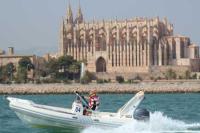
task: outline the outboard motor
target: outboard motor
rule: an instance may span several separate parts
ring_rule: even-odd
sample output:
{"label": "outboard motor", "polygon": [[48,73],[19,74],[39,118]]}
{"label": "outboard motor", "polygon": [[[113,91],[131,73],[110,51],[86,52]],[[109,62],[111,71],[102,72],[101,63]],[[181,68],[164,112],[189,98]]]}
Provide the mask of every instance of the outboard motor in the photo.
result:
{"label": "outboard motor", "polygon": [[139,108],[135,110],[133,116],[134,119],[141,121],[148,121],[150,117],[150,113],[147,109]]}

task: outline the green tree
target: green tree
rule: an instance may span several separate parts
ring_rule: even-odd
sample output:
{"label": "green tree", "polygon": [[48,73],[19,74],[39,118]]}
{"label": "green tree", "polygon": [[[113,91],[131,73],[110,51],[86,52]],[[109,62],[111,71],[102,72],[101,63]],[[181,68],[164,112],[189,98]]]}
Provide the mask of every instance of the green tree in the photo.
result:
{"label": "green tree", "polygon": [[26,83],[27,81],[27,77],[28,71],[31,71],[29,70],[34,69],[34,66],[31,61],[30,58],[26,57],[24,57],[20,59],[18,63],[17,74],[17,80],[16,78],[17,82],[21,82]]}
{"label": "green tree", "polygon": [[119,83],[123,83],[124,81],[124,77],[120,76],[116,76],[116,81]]}
{"label": "green tree", "polygon": [[14,63],[8,63],[7,65],[3,66],[0,67],[0,82],[9,82],[13,80],[14,73],[16,70],[14,65],[12,64]]}
{"label": "green tree", "polygon": [[3,74],[3,67],[0,67],[0,83],[3,82],[3,77],[4,79]]}
{"label": "green tree", "polygon": [[74,79],[76,74],[77,76],[80,71],[80,62],[79,62],[75,60],[74,60],[72,56],[65,55],[63,56],[62,56],[57,59],[52,59],[46,63],[46,70],[45,68],[46,75],[51,75],[51,77],[58,80],[62,80],[65,81],[63,80]]}
{"label": "green tree", "polygon": [[55,59],[51,59],[50,61],[49,59],[49,63],[48,61],[45,66],[46,66],[46,69],[47,75],[52,74],[56,74],[54,73],[58,72],[59,66],[58,65],[58,61]]}
{"label": "green tree", "polygon": [[13,75],[16,70],[14,64],[12,63],[8,63],[5,67],[5,74],[8,79],[12,81],[13,79]]}
{"label": "green tree", "polygon": [[17,76],[17,82],[22,83],[26,83],[27,81],[27,69],[23,67],[18,67]]}
{"label": "green tree", "polygon": [[188,69],[186,72],[185,70],[185,79],[190,79],[191,77],[191,73]]}
{"label": "green tree", "polygon": [[138,80],[142,81],[143,80],[142,77],[141,77],[137,74],[134,79],[134,80]]}
{"label": "green tree", "polygon": [[96,78],[95,75],[88,71],[87,70],[81,79],[81,83],[83,84],[87,84],[91,82],[92,80]]}
{"label": "green tree", "polygon": [[18,63],[20,67],[26,68],[28,70],[34,69],[34,66],[31,61],[29,57],[24,57],[20,59]]}
{"label": "green tree", "polygon": [[75,73],[76,75],[79,71],[80,73],[80,63],[78,62],[74,62],[71,66],[70,64],[69,71],[70,72],[73,74],[73,80],[75,80]]}
{"label": "green tree", "polygon": [[68,70],[70,66],[74,61],[74,60],[72,56],[70,56],[64,55],[66,56],[62,56],[58,58],[58,61],[59,69],[63,69],[64,72],[68,71]]}
{"label": "green tree", "polygon": [[[59,57],[57,61],[58,61],[58,71],[56,75],[56,78],[61,79],[63,80],[67,78],[68,79],[74,79],[75,72],[76,74],[77,72],[76,68],[77,70],[79,66],[77,61],[74,60],[72,56],[65,55],[60,57]],[[71,76],[72,75],[74,76]]]}
{"label": "green tree", "polygon": [[39,70],[37,71],[37,75],[39,75],[41,77],[46,77],[47,75],[47,73],[43,70]]}
{"label": "green tree", "polygon": [[176,72],[171,69],[168,69],[165,74],[166,79],[176,79],[177,75],[176,76]]}
{"label": "green tree", "polygon": [[193,74],[191,78],[193,79],[197,79],[197,73]]}
{"label": "green tree", "polygon": [[87,67],[88,64],[87,59],[84,59],[80,62],[83,62]]}

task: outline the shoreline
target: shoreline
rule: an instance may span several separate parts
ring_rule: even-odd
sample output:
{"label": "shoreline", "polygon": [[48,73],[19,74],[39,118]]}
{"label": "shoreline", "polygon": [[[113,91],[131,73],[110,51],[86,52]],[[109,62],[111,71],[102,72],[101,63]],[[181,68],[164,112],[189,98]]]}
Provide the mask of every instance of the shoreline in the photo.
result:
{"label": "shoreline", "polygon": [[132,84],[127,84],[111,83],[99,84],[93,83],[84,85],[80,84],[29,84],[20,84],[4,85],[0,84],[0,95],[22,95],[43,94],[71,94],[77,91],[81,93],[87,93],[91,90],[94,89],[99,93],[128,93],[135,93],[139,91],[143,91],[146,93],[200,93],[200,83],[199,81],[193,82],[195,81],[180,82],[176,81],[170,82],[143,82]]}

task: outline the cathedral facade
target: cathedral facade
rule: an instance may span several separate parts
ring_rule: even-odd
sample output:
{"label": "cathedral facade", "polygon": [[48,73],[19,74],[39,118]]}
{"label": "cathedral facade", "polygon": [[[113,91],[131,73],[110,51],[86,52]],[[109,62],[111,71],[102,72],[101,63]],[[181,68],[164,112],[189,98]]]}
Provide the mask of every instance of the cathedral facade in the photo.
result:
{"label": "cathedral facade", "polygon": [[60,42],[59,55],[69,55],[73,56],[77,60],[87,62],[86,67],[88,71],[93,72],[100,75],[103,73],[110,77],[118,75],[122,75],[130,79],[132,75],[139,73],[151,73],[155,71],[161,72],[165,70],[170,67],[174,68],[178,70],[180,68],[189,69],[192,71],[200,71],[199,46],[195,44],[191,43],[190,39],[191,38],[179,35],[174,35],[173,30],[173,25],[169,23],[167,19],[160,20],[159,17],[151,18],[137,18],[126,20],[97,21],[85,22],[83,16],[80,6],[78,10],[76,17],[74,18],[71,7],[69,4],[66,15],[63,19],[60,30]]}

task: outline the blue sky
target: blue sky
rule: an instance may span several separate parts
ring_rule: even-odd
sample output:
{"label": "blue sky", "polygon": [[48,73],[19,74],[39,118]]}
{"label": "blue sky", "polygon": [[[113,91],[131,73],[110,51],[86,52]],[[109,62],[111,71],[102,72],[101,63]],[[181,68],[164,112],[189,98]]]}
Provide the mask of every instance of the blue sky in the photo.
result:
{"label": "blue sky", "polygon": [[[7,50],[7,47],[11,46],[15,47],[16,51],[20,54],[37,54],[42,55],[47,52],[57,52],[58,47],[59,29],[60,24],[63,16],[65,16],[68,0],[0,0],[0,49]],[[170,22],[174,24],[174,28],[175,34],[179,34],[189,36],[194,43],[200,44],[200,0],[80,0],[85,19],[89,21],[94,18],[98,20],[107,19],[114,19],[117,17],[118,19],[133,18],[138,16],[145,17],[154,17],[159,16],[160,18],[167,17]],[[71,0],[70,2],[75,16],[79,1],[77,0]]]}

